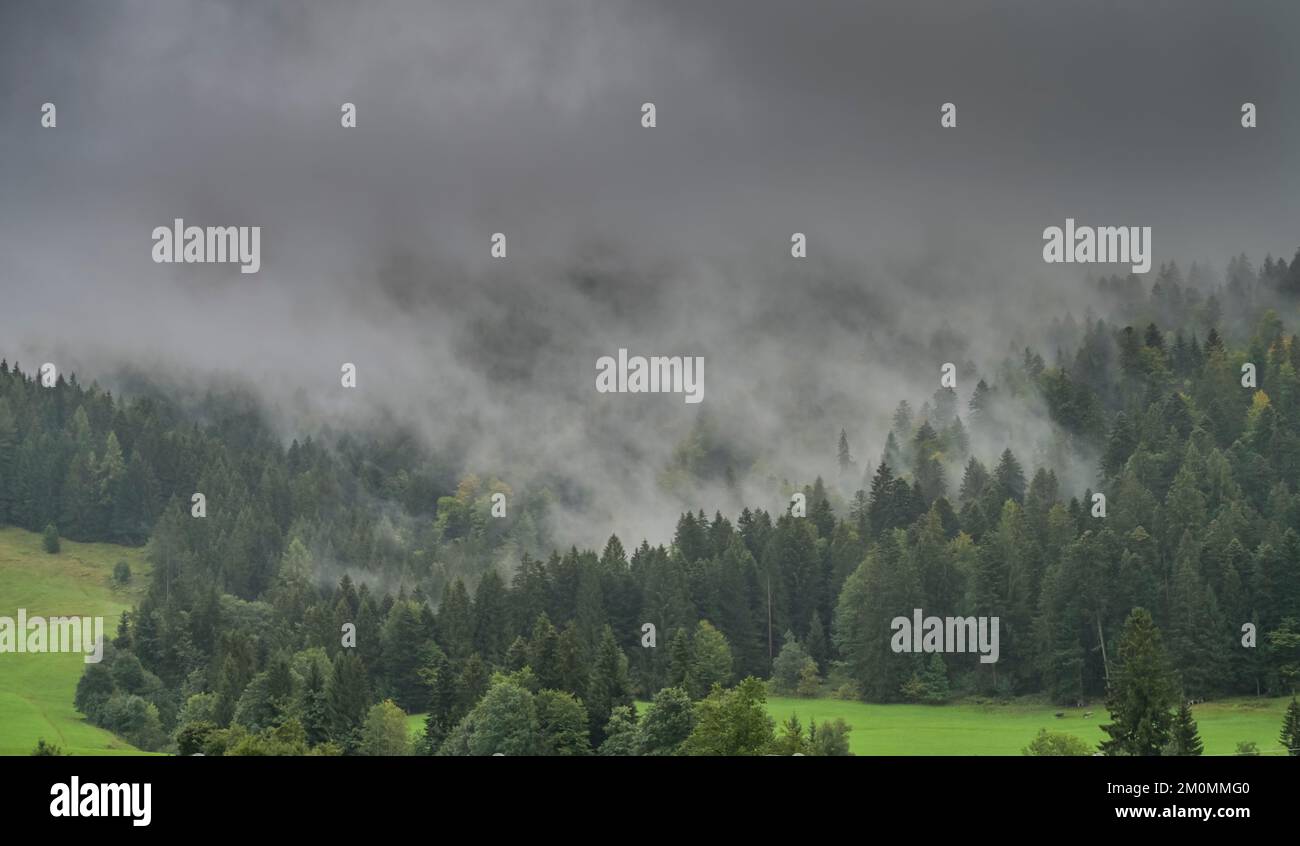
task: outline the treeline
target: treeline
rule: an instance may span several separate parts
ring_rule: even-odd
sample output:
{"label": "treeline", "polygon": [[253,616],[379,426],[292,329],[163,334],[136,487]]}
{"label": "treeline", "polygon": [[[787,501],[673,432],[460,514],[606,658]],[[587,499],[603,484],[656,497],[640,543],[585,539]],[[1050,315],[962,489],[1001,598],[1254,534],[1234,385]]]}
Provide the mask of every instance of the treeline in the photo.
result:
{"label": "treeline", "polygon": [[[1056,343],[1051,365],[1033,348],[1022,348],[976,382],[966,401],[942,388],[918,411],[900,403],[881,456],[860,480],[847,435],[838,444],[840,479],[805,486],[806,516],[746,508],[736,517],[683,513],[671,545],[626,549],[616,536],[601,551],[572,549],[538,558],[549,493],[519,494],[507,518],[492,518],[490,496],[504,486],[467,476],[457,483],[408,441],[345,437],[280,446],[248,406],[209,402],[201,425],[155,398],[123,403],[71,379],[47,390],[7,364],[0,373],[0,457],[5,493],[0,519],[35,529],[58,517],[63,533],[86,540],[149,540],[152,582],[147,598],[123,620],[108,660],[87,670],[77,704],[91,718],[153,749],[205,731],[219,751],[276,731],[328,751],[363,752],[372,710],[384,704],[429,715],[421,750],[450,753],[488,748],[474,739],[497,687],[520,702],[526,692],[538,724],[586,725],[585,751],[601,751],[623,721],[637,722],[629,703],[672,688],[691,699],[694,719],[746,678],[769,679],[778,692],[935,702],[963,694],[1045,694],[1058,703],[1100,699],[1120,667],[1117,638],[1132,608],[1147,608],[1166,641],[1180,697],[1290,693],[1300,672],[1300,376],[1300,342],[1264,304],[1286,294],[1274,262],[1263,277],[1235,259],[1224,284],[1203,295],[1168,264],[1139,302],[1123,279],[1097,283],[1125,290],[1143,324],[1059,321],[1044,330]],[[891,620],[916,608],[937,616],[997,616],[1001,623],[1000,661],[981,665],[974,655],[899,655],[890,649]],[[1019,443],[981,455],[1026,408],[1044,408],[1053,435],[1030,456]],[[1053,470],[1082,458],[1096,463],[1095,486],[1067,493]],[[208,517],[190,516],[191,492],[206,493]],[[558,748],[528,722],[531,750]],[[511,574],[497,568],[503,557],[519,561]]]}
{"label": "treeline", "polygon": [[[550,494],[514,494],[498,480],[460,479],[457,469],[422,447],[412,433],[397,429],[380,436],[323,433],[325,442],[308,436],[285,447],[270,427],[252,396],[237,390],[213,392],[185,405],[149,385],[127,403],[96,386],[83,387],[74,375],[59,374],[50,388],[15,364],[0,359],[0,522],[39,532],[52,525],[67,539],[141,545],[151,538],[165,512],[189,515],[193,495],[201,492],[209,504],[206,518],[185,540],[194,565],[222,592],[253,600],[270,588],[290,536],[310,537],[322,565],[366,571],[386,581],[441,585],[455,575],[479,576],[483,560],[508,543],[529,551],[549,543],[541,528]],[[489,521],[487,498],[496,491],[511,493],[512,521]]]}

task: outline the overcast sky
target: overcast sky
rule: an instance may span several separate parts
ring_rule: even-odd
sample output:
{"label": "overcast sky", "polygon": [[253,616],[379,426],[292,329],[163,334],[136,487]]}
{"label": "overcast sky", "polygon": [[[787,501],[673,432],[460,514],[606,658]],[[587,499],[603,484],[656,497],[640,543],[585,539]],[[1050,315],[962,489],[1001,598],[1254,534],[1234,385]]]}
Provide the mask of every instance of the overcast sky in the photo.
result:
{"label": "overcast sky", "polygon": [[[1300,62],[1295,61],[1300,5],[1293,2],[992,3],[866,2],[316,2],[6,2],[0,5],[0,354],[30,362],[53,360],[108,382],[122,363],[192,378],[236,370],[262,387],[293,432],[360,405],[402,415],[442,446],[455,439],[470,461],[497,467],[571,472],[611,502],[609,519],[657,527],[670,509],[654,499],[654,471],[698,413],[711,413],[777,453],[776,476],[815,476],[843,426],[864,454],[879,455],[882,422],[899,398],[931,393],[940,361],[897,355],[896,332],[925,341],[945,318],[966,333],[974,354],[1001,350],[1022,322],[1090,305],[1075,273],[1041,263],[1042,229],[1073,217],[1085,224],[1152,226],[1155,261],[1210,261],[1218,274],[1230,253],[1291,255],[1300,243]],[[594,360],[623,346],[648,354],[706,355],[705,400],[698,408],[669,397],[610,397],[594,393]],[[154,265],[149,232],[179,216],[196,225],[261,225],[262,271],[243,276],[232,266]],[[358,364],[358,392],[337,391],[342,361]],[[788,238],[807,232],[810,259],[791,261]],[[489,259],[490,235],[507,234],[508,259]],[[943,102],[957,104],[957,129],[939,128]],[[1240,106],[1256,103],[1258,128],[1240,128]],[[340,127],[342,102],[356,103],[358,127]],[[58,128],[39,126],[43,102],[57,105]],[[657,128],[639,125],[644,101],[657,104]]]}

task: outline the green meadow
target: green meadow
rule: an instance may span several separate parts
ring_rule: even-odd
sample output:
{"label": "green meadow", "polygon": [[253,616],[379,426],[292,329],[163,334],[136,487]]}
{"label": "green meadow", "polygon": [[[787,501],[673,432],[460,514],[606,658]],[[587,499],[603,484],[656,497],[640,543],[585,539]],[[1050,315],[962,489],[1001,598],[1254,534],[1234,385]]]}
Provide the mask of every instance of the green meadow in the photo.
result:
{"label": "green meadow", "polygon": [[[856,755],[956,755],[960,756],[1019,755],[1041,728],[1070,733],[1093,745],[1104,737],[1100,727],[1107,715],[1103,708],[1094,708],[1091,718],[1082,715],[1090,709],[1060,709],[1039,703],[916,705],[897,704],[879,705],[825,698],[807,699],[772,696],[766,706],[778,725],[795,713],[806,731],[810,721],[843,720],[852,727],[849,746]],[[1207,755],[1232,755],[1240,741],[1254,741],[1263,755],[1281,754],[1277,740],[1288,698],[1258,699],[1235,698],[1192,706]],[[423,732],[424,714],[408,716],[408,726],[414,738]],[[643,712],[649,703],[638,702],[638,709]],[[1059,718],[1054,715],[1063,710],[1064,716]]]}
{"label": "green meadow", "polygon": [[[111,638],[121,612],[133,606],[149,576],[142,550],[106,544],[84,544],[62,540],[60,553],[52,556],[43,551],[41,534],[5,527],[0,530],[0,616],[16,618],[19,608],[25,608],[29,616],[104,616],[105,636]],[[88,724],[72,705],[75,689],[85,665],[81,653],[0,653],[0,755],[28,755],[41,736],[70,754],[144,754],[107,731]],[[129,563],[133,577],[130,587],[114,587],[111,577],[114,565],[123,559]]]}
{"label": "green meadow", "polygon": [[[1042,728],[1072,734],[1093,745],[1105,737],[1099,726],[1108,718],[1103,707],[1092,708],[1092,717],[1082,717],[1090,709],[1062,709],[1038,703],[919,705],[876,705],[841,700],[774,697],[768,700],[768,710],[779,723],[795,713],[806,730],[810,719],[820,722],[841,718],[852,727],[849,746],[856,755],[1018,755]],[[1277,740],[1288,699],[1237,699],[1203,703],[1192,708],[1207,755],[1233,755],[1239,741],[1254,741],[1264,755],[1283,751]]]}

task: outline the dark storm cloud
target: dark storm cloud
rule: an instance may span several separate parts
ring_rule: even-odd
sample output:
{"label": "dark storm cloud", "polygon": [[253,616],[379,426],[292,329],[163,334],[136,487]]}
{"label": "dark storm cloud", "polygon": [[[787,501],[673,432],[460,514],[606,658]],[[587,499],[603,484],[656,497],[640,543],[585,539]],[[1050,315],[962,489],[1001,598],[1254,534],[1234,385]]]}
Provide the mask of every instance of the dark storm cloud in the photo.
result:
{"label": "dark storm cloud", "polygon": [[[650,354],[705,355],[705,409],[760,464],[746,493],[771,501],[782,479],[801,482],[829,470],[838,429],[847,428],[864,462],[878,455],[888,411],[903,396],[917,403],[934,391],[940,360],[928,341],[945,320],[960,327],[975,359],[1001,354],[1020,321],[1092,305],[1074,277],[1041,264],[1041,230],[1064,221],[1152,226],[1156,260],[1223,262],[1230,253],[1288,252],[1296,246],[1300,113],[1293,45],[1300,8],[1288,3],[777,3],[731,2],[232,3],[5,3],[0,15],[0,352],[27,362],[56,360],[106,379],[117,362],[189,378],[237,371],[261,386],[292,432],[365,409],[399,415],[441,446],[455,442],[475,469],[506,474],[565,473],[591,490],[588,516],[571,531],[659,533],[676,512],[655,477],[701,410],[674,397],[606,397],[593,392],[595,358],[623,347]],[[262,271],[254,277],[212,267],[152,264],[149,231],[178,216],[198,225],[262,225]],[[337,389],[340,363],[356,362],[361,386],[353,395]],[[795,264],[787,252],[791,231],[807,232],[811,258]],[[509,237],[509,259],[488,259],[488,237],[499,230]],[[1259,106],[1259,129],[1239,128],[1241,102]],[[941,103],[957,103],[958,129],[939,129]],[[39,128],[39,106],[58,105],[58,129]],[[339,106],[356,102],[360,126],[341,129]],[[641,102],[657,103],[658,128],[640,128]],[[693,505],[730,504],[722,492],[698,491]]]}

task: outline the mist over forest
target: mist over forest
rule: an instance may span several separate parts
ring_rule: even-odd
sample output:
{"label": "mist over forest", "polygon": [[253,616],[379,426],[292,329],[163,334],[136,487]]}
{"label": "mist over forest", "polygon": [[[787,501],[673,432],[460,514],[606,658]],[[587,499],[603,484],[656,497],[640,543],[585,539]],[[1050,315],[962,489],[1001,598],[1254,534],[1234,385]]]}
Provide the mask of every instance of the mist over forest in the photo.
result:
{"label": "mist over forest", "polygon": [[[731,510],[743,502],[779,503],[790,486],[832,475],[840,428],[867,465],[879,456],[898,401],[921,408],[946,361],[989,370],[1030,344],[1050,352],[1077,339],[1048,336],[1052,319],[1106,316],[1114,306],[1074,269],[1042,264],[1040,231],[1067,218],[1153,225],[1155,262],[1194,262],[1217,284],[1233,255],[1289,257],[1294,237],[1283,198],[1293,193],[1295,118],[1269,103],[1288,68],[1281,29],[1226,13],[1212,31],[1153,6],[1103,16],[1081,9],[1057,14],[1009,3],[955,25],[951,10],[923,4],[900,16],[830,4],[799,10],[722,4],[488,3],[467,11],[420,3],[291,4],[237,13],[229,4],[80,4],[76,14],[17,4],[5,11],[2,104],[16,110],[33,79],[64,114],[58,134],[12,120],[0,127],[7,200],[0,213],[7,298],[0,325],[10,360],[46,362],[119,391],[146,379],[195,396],[235,385],[252,393],[285,442],[326,428],[404,426],[457,473],[493,474],[515,487],[550,485],[560,493],[562,537],[595,544],[611,530],[663,542],[682,507]],[[178,216],[198,225],[261,224],[266,247],[260,274],[150,263],[146,233]],[[593,392],[594,360],[621,347],[645,354],[704,356],[705,403],[688,407],[662,396],[603,396]],[[1058,101],[1046,94],[1066,50],[1080,55],[1114,30],[1153,38],[1153,51],[1120,51]],[[1240,88],[1275,122],[1266,139],[1194,125]],[[696,427],[709,427],[728,452],[685,489],[662,478]],[[1026,407],[1022,427],[980,450],[1050,439],[1039,408]],[[930,131],[942,101],[959,103],[961,133],[950,138]],[[359,103],[357,133],[336,132],[341,101]],[[661,124],[649,133],[636,120],[643,100],[659,103]],[[808,233],[809,259],[789,261],[789,232]],[[510,238],[506,261],[488,258],[488,237],[499,230]],[[339,389],[341,363],[358,365],[357,391]],[[1068,473],[1071,491],[1092,482],[1083,470]],[[1210,162],[1231,181],[1206,182]],[[1160,150],[1158,163],[1131,150]]]}
{"label": "mist over forest", "polygon": [[[1116,715],[1107,754],[1190,754],[1169,720],[1191,699],[1293,695],[1300,675],[1300,239],[1293,197],[1300,196],[1295,4],[1152,3],[1102,10],[999,1],[976,11],[939,3],[422,2],[242,4],[189,1],[4,5],[0,12],[0,115],[0,223],[0,525],[40,533],[51,556],[61,540],[138,549],[149,570],[106,655],[79,678],[77,712],[141,750],[218,754],[731,754],[803,749],[790,728],[738,751],[706,733],[711,708],[752,711],[767,693],[887,703],[1030,697],[1064,707],[1104,701]],[[890,620],[921,609],[1003,620],[1000,659],[890,651]],[[1044,262],[1044,230],[1067,223],[1150,228],[1151,270]],[[156,262],[149,233],[180,218],[189,226],[260,226],[260,267]],[[702,358],[704,398],[597,391],[597,360],[619,354]],[[1123,725],[1119,655],[1168,649],[1148,683],[1159,729],[1140,744]],[[847,754],[849,728],[825,723],[809,754]],[[487,728],[501,712],[535,714],[538,723],[506,737]],[[1262,648],[1240,657],[1242,624],[1259,627]],[[47,101],[59,107],[56,129],[36,118]],[[1244,101],[1258,109],[1259,129],[1240,124]],[[956,126],[940,128],[944,103],[956,104]],[[792,233],[806,234],[807,257],[792,255]],[[403,720],[425,716],[413,742]]]}

